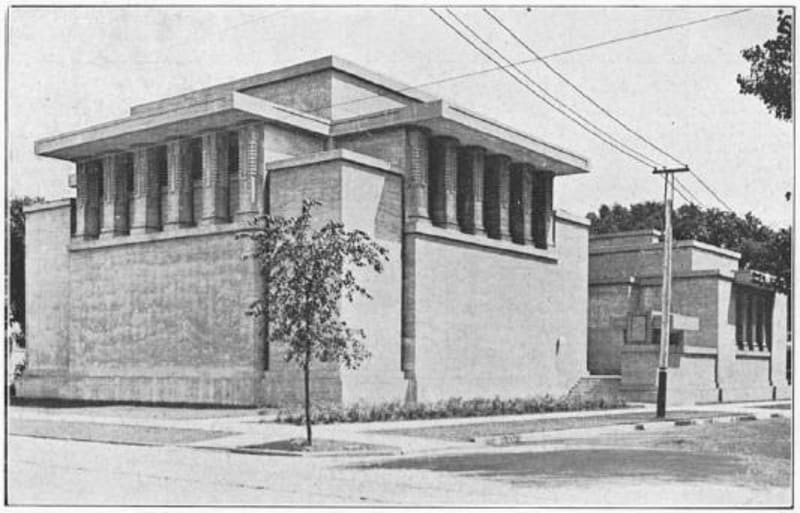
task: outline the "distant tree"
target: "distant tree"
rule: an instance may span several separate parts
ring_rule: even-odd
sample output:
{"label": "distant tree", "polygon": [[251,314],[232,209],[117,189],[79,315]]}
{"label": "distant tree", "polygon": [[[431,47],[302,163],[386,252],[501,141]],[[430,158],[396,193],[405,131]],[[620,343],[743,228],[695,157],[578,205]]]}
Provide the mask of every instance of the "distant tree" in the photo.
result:
{"label": "distant tree", "polygon": [[389,251],[360,230],[346,231],[342,222],[330,221],[317,230],[311,227],[311,209],[320,202],[304,200],[300,217],[290,218],[264,215],[255,219],[249,230],[237,234],[237,238],[250,239],[253,244],[252,253],[247,256],[257,261],[264,284],[263,293],[250,307],[248,313],[262,318],[266,327],[266,340],[286,345],[285,360],[295,362],[303,369],[307,445],[312,445],[309,381],[313,362],[339,362],[351,369],[356,368],[371,355],[362,342],[365,337],[363,330],[350,327],[341,317],[340,309],[343,299],[352,302],[357,295],[370,299],[370,294],[358,283],[354,268],[368,268],[381,273]]}
{"label": "distant tree", "polygon": [[9,203],[8,229],[9,259],[6,265],[5,274],[8,289],[7,317],[11,317],[19,323],[24,333],[25,325],[25,220],[22,207],[45,201],[42,197],[21,196],[12,198]]}
{"label": "distant tree", "polygon": [[[781,292],[788,293],[791,285],[791,228],[786,228],[776,231],[765,225],[752,212],[741,217],[732,212],[702,208],[691,204],[681,206],[673,212],[673,233],[676,240],[694,239],[741,253],[740,268],[767,272],[776,278],[771,284]],[[644,202],[625,207],[618,204],[612,206],[602,205],[598,211],[587,215],[591,222],[592,234],[612,233],[640,229],[663,229],[663,202]]]}
{"label": "distant tree", "polygon": [[776,118],[788,121],[792,119],[792,16],[779,9],[777,20],[777,36],[773,39],[768,40],[763,44],[742,50],[741,54],[750,64],[750,71],[748,76],[737,75],[736,80],[740,87],[740,94],[758,96]]}

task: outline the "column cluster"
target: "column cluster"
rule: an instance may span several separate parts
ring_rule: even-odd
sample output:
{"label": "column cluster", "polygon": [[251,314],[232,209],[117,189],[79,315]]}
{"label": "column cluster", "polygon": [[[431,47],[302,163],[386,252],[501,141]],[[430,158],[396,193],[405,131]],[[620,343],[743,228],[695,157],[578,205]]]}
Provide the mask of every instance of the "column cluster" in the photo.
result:
{"label": "column cluster", "polygon": [[141,146],[83,161],[77,163],[76,236],[85,239],[102,238],[231,222],[252,217],[258,213],[258,192],[260,188],[260,171],[263,166],[263,130],[261,125],[254,123],[228,130],[211,131],[196,137],[174,138],[157,145]]}
{"label": "column cluster", "polygon": [[736,315],[736,324],[735,335],[737,347],[741,350],[771,351],[772,339],[772,298],[767,294],[754,290],[749,290],[743,287],[737,287],[734,291]]}
{"label": "column cluster", "polygon": [[428,219],[436,226],[491,238],[545,249],[552,244],[552,215],[553,173],[536,169],[532,164],[513,162],[509,156],[501,154],[488,154],[485,148],[478,146],[461,146],[456,138],[448,136],[430,136],[425,129],[415,127],[407,129],[407,151],[408,171],[406,183],[406,217]]}

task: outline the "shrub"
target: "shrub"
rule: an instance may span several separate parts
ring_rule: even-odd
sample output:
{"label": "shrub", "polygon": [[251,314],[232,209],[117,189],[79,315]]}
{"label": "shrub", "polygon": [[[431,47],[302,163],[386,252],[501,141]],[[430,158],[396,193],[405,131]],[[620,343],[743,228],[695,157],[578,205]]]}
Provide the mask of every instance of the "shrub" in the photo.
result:
{"label": "shrub", "polygon": [[[431,403],[406,404],[398,401],[371,404],[357,403],[346,406],[327,404],[315,404],[310,407],[312,424],[346,423],[468,417],[540,413],[559,411],[573,411],[603,409],[626,407],[622,399],[590,399],[584,400],[573,397],[556,398],[546,395],[542,397],[503,399],[498,397],[465,399],[456,397]],[[282,423],[305,424],[305,416],[301,407],[281,408],[276,416],[276,422]]]}

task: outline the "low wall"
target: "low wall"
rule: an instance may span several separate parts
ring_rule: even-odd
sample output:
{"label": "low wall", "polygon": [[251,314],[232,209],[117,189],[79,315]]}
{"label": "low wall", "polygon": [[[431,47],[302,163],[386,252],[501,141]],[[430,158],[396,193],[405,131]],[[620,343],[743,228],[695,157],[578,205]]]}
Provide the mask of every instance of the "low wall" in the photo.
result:
{"label": "low wall", "polygon": [[431,401],[455,396],[468,397],[515,397],[549,394],[559,396],[567,393],[580,377],[586,375],[587,227],[557,220],[555,248],[548,249],[549,257],[507,251],[469,243],[479,236],[465,236],[465,240],[453,240],[446,229],[430,228],[429,234],[414,234],[415,281],[419,284],[414,293],[415,341],[415,369],[418,401]]}
{"label": "low wall", "polygon": [[[31,318],[29,344],[33,359],[19,391],[21,396],[95,400],[233,404],[254,404],[261,350],[255,346],[252,319],[244,315],[255,284],[252,264],[241,259],[246,247],[233,239],[240,225],[218,225],[95,240],[69,240],[69,225],[62,219],[47,219],[48,229],[38,226],[38,213],[32,219],[27,259],[30,274],[41,273],[42,278],[30,277]],[[57,238],[41,240],[50,229],[58,231],[62,240],[54,247]],[[58,265],[49,257],[58,255]],[[61,327],[53,331],[54,322]]]}
{"label": "low wall", "polygon": [[[712,352],[670,347],[667,386],[667,405],[683,405],[718,401],[719,393],[715,382],[716,368],[716,355]],[[631,401],[656,402],[659,353],[659,346],[654,344],[624,345],[622,352],[622,380],[620,389],[623,397]]]}

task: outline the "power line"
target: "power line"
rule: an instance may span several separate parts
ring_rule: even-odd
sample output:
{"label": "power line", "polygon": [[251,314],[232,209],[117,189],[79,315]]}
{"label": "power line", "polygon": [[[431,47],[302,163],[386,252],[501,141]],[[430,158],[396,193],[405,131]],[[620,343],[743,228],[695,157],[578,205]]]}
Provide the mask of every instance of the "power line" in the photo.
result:
{"label": "power line", "polygon": [[707,190],[725,207],[732,212],[735,210],[721,198],[712,187],[705,182],[696,172],[690,170],[690,174]]}
{"label": "power line", "polygon": [[[398,89],[397,92],[403,92],[411,90],[463,79],[505,69],[517,65],[523,65],[584,51],[664,32],[711,21],[725,17],[740,14],[752,9],[741,9],[677,24],[670,25],[649,31],[641,32],[597,42],[574,48],[563,50],[536,58],[521,60],[508,65],[501,65],[433,80]],[[385,96],[385,93],[375,93],[366,96],[318,108],[309,112],[318,112],[327,108],[362,102],[381,96]]]}
{"label": "power line", "polygon": [[[614,142],[618,145],[646,161],[652,166],[658,166],[659,163],[626,144],[598,126],[575,110],[560,100],[535,81],[532,77],[517,67],[517,66],[513,66],[513,69],[527,79],[538,90],[564,109],[565,109],[598,132]],[[500,51],[483,38],[472,28],[452,11],[449,7],[446,11],[462,26],[481,42],[493,51],[504,60],[510,63],[510,59],[506,58]]]}
{"label": "power line", "polygon": [[[662,151],[653,143],[630,127],[598,103],[548,62],[542,58],[539,54],[487,8],[481,9],[512,37],[530,53],[539,60],[551,71],[580,95],[630,133],[659,151],[668,156],[670,156]],[[678,164],[685,165],[679,161]]]}
{"label": "power line", "polygon": [[[533,89],[516,75],[504,67],[503,69],[506,73],[538,98],[543,101],[549,106],[569,119],[577,124],[586,131],[624,154],[646,166],[651,167],[651,164],[633,154],[626,151],[587,127],[578,120],[555,105]],[[485,57],[497,65],[499,65],[498,61],[481,48],[465,35],[457,28],[441,15],[433,9],[428,9],[461,38]],[[449,14],[459,21],[458,17],[448,10]],[[494,49],[495,52],[502,56],[500,52]],[[514,67],[519,73],[525,75],[518,70],[518,68]],[[502,57],[509,62],[505,57]]]}
{"label": "power line", "polygon": [[[510,67],[526,78],[533,84],[555,101],[588,123],[591,126],[598,128],[582,116],[569,107],[565,105],[539,85],[529,76],[518,68],[498,50],[484,39],[474,30],[451,10],[446,8],[447,13],[466,29],[475,37],[486,46],[492,50],[505,61],[510,63]],[[531,89],[516,76],[508,70],[503,70],[531,92],[550,106],[581,126],[585,130],[591,133],[619,151],[642,163],[647,164],[635,156],[625,151],[601,137],[587,128],[579,122],[551,103]],[[496,64],[497,61],[480,48],[438,13],[432,9],[429,9],[436,15],[450,28],[477,50]],[[683,189],[675,191],[688,203],[695,203],[700,204],[700,202],[688,188],[685,184],[678,182]],[[695,199],[688,199],[687,194]],[[610,137],[615,140],[613,137],[606,133]],[[623,144],[626,148],[630,148]]]}
{"label": "power line", "polygon": [[[544,64],[549,69],[571,87],[571,88],[627,131],[663,155],[669,158],[679,165],[686,165],[682,161],[642,135],[598,103],[575,84],[544,59],[512,30],[487,8],[483,8],[483,11],[530,53]],[[715,190],[699,177],[694,171],[690,170],[690,172],[700,183],[705,188],[723,205],[730,210],[734,210],[717,194]],[[736,11],[727,15],[745,11],[748,10]],[[684,184],[680,184],[684,187],[688,192],[688,187]]]}
{"label": "power line", "polygon": [[690,196],[691,196],[692,200],[689,199],[682,193],[677,189],[675,191],[689,203],[693,203],[702,207],[706,209],[706,207],[688,187],[687,185],[683,183],[675,176],[675,185],[681,186],[684,192]]}

